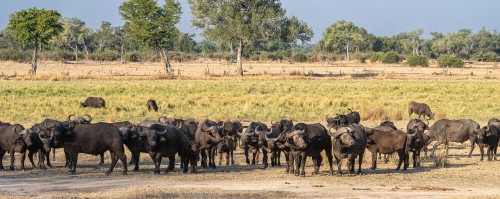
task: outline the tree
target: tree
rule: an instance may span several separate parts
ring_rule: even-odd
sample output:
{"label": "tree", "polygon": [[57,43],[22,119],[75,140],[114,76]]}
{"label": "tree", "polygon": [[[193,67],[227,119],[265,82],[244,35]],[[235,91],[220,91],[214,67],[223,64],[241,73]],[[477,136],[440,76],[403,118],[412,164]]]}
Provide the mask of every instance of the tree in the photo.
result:
{"label": "tree", "polygon": [[358,49],[366,49],[369,45],[369,35],[365,29],[361,27],[354,25],[354,23],[345,21],[339,21],[327,28],[323,34],[323,41],[324,41],[322,49],[324,49],[328,52],[345,52],[345,60],[350,60],[349,54],[350,48],[354,46]]}
{"label": "tree", "polygon": [[89,38],[92,34],[92,30],[85,26],[85,22],[77,18],[64,18],[62,21],[63,32],[57,37],[56,41],[56,45],[61,47],[64,46],[72,50],[75,56],[75,61],[78,61],[78,55],[79,45],[83,45],[83,48],[88,56],[89,52],[88,47]]}
{"label": "tree", "polygon": [[51,38],[58,35],[62,30],[62,26],[60,22],[61,16],[57,11],[53,10],[38,9],[34,8],[31,8],[27,10],[23,10],[14,13],[14,14],[9,21],[8,28],[14,31],[17,39],[24,45],[34,45],[34,50],[31,67],[29,74],[36,74],[38,57],[37,59],[39,49],[42,44],[46,44]]}
{"label": "tree", "polygon": [[209,0],[188,0],[194,17],[192,21],[193,26],[200,28],[204,37],[208,40],[220,43],[228,42],[231,47],[233,40],[236,44],[237,48],[237,75],[243,76],[242,58],[244,47],[248,44],[253,44],[256,40],[271,41],[278,41],[283,40],[282,33],[288,29],[287,23],[290,19],[285,16],[286,11],[281,6],[280,0],[235,0],[231,1]]}
{"label": "tree", "polygon": [[400,52],[405,54],[420,55],[422,54],[421,49],[422,44],[423,45],[424,41],[421,37],[424,31],[424,30],[420,28],[409,32],[405,32],[395,35],[394,38],[398,43],[399,41],[400,48],[401,46]]}
{"label": "tree", "polygon": [[174,40],[173,48],[175,51],[186,52],[193,52],[195,51],[196,41],[193,39],[194,35],[194,34],[183,33],[179,33],[177,37],[175,41]]}
{"label": "tree", "polygon": [[97,30],[95,35],[98,43],[98,49],[100,52],[104,52],[106,48],[107,47],[111,45],[113,41],[112,42],[113,36],[113,29],[110,22],[104,21],[101,24],[101,25],[100,29]]}
{"label": "tree", "polygon": [[297,42],[297,40],[301,42],[301,46],[305,44],[305,42],[310,41],[314,35],[312,29],[308,26],[306,22],[299,20],[296,16],[292,16],[285,22],[286,24],[285,26],[286,28],[282,36],[284,41],[292,46],[292,56],[294,55]]}
{"label": "tree", "polygon": [[167,47],[175,38],[178,31],[175,26],[179,22],[181,13],[181,4],[176,0],[165,0],[165,4],[163,6],[159,6],[156,0],[130,0],[124,2],[119,8],[120,14],[125,21],[124,29],[128,37],[134,42],[140,45],[150,47],[156,50],[160,55],[165,65],[165,69],[169,74],[173,74],[168,56]]}

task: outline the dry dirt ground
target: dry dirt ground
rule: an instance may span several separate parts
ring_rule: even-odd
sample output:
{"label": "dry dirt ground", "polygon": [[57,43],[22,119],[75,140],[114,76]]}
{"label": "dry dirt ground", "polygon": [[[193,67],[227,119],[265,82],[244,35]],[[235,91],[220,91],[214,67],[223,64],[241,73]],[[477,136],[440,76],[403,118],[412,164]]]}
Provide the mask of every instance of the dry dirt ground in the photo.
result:
{"label": "dry dirt ground", "polygon": [[[243,67],[246,75],[256,75],[279,76],[300,75],[305,74],[314,77],[363,77],[368,76],[378,78],[395,78],[438,79],[443,78],[443,69],[438,67],[436,63],[431,62],[430,67],[409,67],[403,64],[388,64],[370,63],[344,62],[318,63],[251,62],[244,62]],[[112,76],[116,78],[123,77],[147,78],[149,76],[155,76],[164,74],[164,66],[160,63],[138,63],[98,62],[84,61],[77,63],[66,63],[50,61],[42,61],[39,65],[37,72],[40,75],[55,75],[87,77],[103,77],[108,78]],[[190,61],[192,62],[172,63],[174,75],[186,78],[197,78],[205,76],[206,69],[208,69],[210,76],[234,76],[236,67],[225,62],[221,61]],[[476,78],[500,78],[500,65],[496,63],[473,63],[471,64],[466,64],[465,68],[457,69],[449,69],[451,75],[445,78],[463,79]],[[13,62],[0,62],[0,76],[9,77],[26,75],[31,64],[24,64]]]}
{"label": "dry dirt ground", "polygon": [[[176,164],[175,172],[163,173],[168,160],[163,161],[161,175],[153,175],[154,165],[147,154],[142,154],[140,171],[122,175],[122,165],[118,163],[114,173],[108,176],[104,174],[110,161],[107,153],[104,167],[97,168],[98,157],[89,155],[80,154],[76,175],[68,175],[62,165],[64,164],[62,150],[57,150],[57,158],[53,163],[54,167],[44,171],[33,169],[29,166],[27,171],[19,171],[19,161],[16,161],[16,171],[0,171],[0,198],[27,197],[36,198],[164,198],[180,197],[185,198],[330,198],[336,197],[349,198],[500,198],[500,161],[479,162],[479,150],[476,148],[471,158],[467,158],[469,143],[451,145],[450,154],[445,168],[436,168],[434,158],[423,158],[423,168],[410,168],[406,171],[395,171],[397,155],[390,159],[388,163],[379,162],[377,171],[370,170],[371,160],[371,153],[366,151],[363,166],[363,175],[340,174],[329,175],[325,159],[320,174],[313,176],[310,157],[306,169],[306,177],[298,177],[285,173],[284,158],[282,158],[282,167],[262,169],[262,165],[246,165],[242,151],[238,149],[235,154],[236,166],[220,166],[214,170],[200,169],[200,173],[195,174],[191,173],[183,174]],[[400,121],[395,124],[402,128],[406,125],[406,121]],[[365,126],[375,126],[377,122],[368,122]],[[443,154],[444,150],[440,146],[436,154]],[[8,166],[9,158],[4,158],[3,164]],[[344,161],[343,169],[345,174],[346,165]],[[215,162],[219,162],[218,156]]]}

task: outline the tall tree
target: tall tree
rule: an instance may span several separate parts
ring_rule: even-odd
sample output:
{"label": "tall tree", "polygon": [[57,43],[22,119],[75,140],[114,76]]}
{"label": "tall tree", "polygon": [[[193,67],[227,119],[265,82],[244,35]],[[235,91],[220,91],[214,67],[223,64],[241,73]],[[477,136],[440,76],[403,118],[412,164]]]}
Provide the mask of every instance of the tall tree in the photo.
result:
{"label": "tall tree", "polygon": [[235,41],[237,48],[237,74],[243,77],[242,57],[244,48],[247,44],[251,44],[257,40],[265,40],[269,41],[276,40],[282,40],[282,33],[287,28],[286,23],[288,20],[285,15],[286,11],[283,9],[279,0],[235,0],[231,1],[209,0],[188,0],[192,10],[193,18],[192,22],[194,26],[203,29],[202,33],[205,38],[220,43],[228,42],[232,47],[232,41]]}
{"label": "tall tree", "polygon": [[101,24],[101,25],[100,29],[97,30],[95,35],[97,40],[98,49],[100,52],[104,52],[106,48],[107,47],[112,44],[113,36],[113,27],[112,27],[110,22],[104,21]]}
{"label": "tall tree", "polygon": [[345,60],[350,60],[349,52],[351,47],[355,47],[364,49],[368,47],[370,42],[369,35],[365,29],[361,27],[356,26],[354,23],[346,21],[339,21],[327,28],[323,34],[323,40],[322,44],[325,46],[320,48],[330,52],[345,52]]}
{"label": "tall tree", "polygon": [[140,45],[150,47],[156,50],[160,55],[165,65],[166,72],[173,74],[168,56],[167,47],[175,38],[178,31],[175,25],[179,22],[181,13],[181,4],[176,0],[165,0],[165,4],[163,6],[159,6],[156,0],[130,0],[124,2],[119,8],[120,14],[125,21],[124,29],[127,35],[132,41],[137,43]]}
{"label": "tall tree", "polygon": [[60,47],[64,46],[72,50],[75,56],[75,61],[78,61],[78,51],[81,45],[85,51],[87,55],[89,54],[87,42],[88,43],[88,39],[92,34],[92,30],[85,26],[85,22],[77,18],[64,18],[62,21],[63,32],[57,37],[56,41],[56,45],[60,46]]}
{"label": "tall tree", "polygon": [[57,11],[53,10],[38,9],[34,8],[31,8],[27,10],[23,10],[14,13],[14,14],[9,21],[8,28],[14,31],[17,39],[24,45],[34,45],[34,50],[31,67],[29,74],[36,74],[38,58],[37,59],[39,49],[42,44],[46,44],[51,38],[59,34],[62,30],[62,26],[60,22],[61,16]]}

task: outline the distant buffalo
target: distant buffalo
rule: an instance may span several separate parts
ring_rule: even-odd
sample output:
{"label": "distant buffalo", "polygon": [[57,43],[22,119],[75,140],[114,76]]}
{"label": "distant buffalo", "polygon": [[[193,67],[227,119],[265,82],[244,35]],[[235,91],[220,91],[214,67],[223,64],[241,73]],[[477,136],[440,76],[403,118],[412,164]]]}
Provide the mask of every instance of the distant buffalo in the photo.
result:
{"label": "distant buffalo", "polygon": [[349,108],[347,109],[351,112],[345,115],[343,114],[337,114],[337,116],[332,118],[327,116],[326,118],[328,127],[330,128],[334,128],[335,129],[341,126],[344,126],[354,124],[359,124],[360,122],[360,116],[359,112],[353,111]]}
{"label": "distant buffalo", "polygon": [[148,111],[155,110],[153,111],[158,112],[158,107],[156,101],[154,99],[150,99],[147,101],[147,105]]}
{"label": "distant buffalo", "polygon": [[419,119],[420,119],[423,114],[424,118],[425,120],[425,116],[429,117],[429,119],[434,119],[434,115],[427,104],[423,103],[420,103],[412,101],[409,105],[408,108],[409,117],[413,114],[417,114]]}
{"label": "distant buffalo", "polygon": [[89,97],[79,106],[84,107],[101,108],[106,108],[105,100],[103,98],[99,97]]}

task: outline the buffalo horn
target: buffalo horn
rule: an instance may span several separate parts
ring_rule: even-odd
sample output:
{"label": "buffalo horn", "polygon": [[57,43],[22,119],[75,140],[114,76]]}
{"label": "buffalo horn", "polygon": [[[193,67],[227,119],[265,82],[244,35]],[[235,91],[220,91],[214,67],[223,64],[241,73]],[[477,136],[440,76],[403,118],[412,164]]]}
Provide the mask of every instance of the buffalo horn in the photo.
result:
{"label": "buffalo horn", "polygon": [[486,131],[490,131],[490,129],[488,125],[486,127]]}
{"label": "buffalo horn", "polygon": [[164,136],[166,134],[167,130],[163,131],[157,131],[157,134],[160,136]]}
{"label": "buffalo horn", "polygon": [[87,116],[89,118],[87,119],[86,120],[87,123],[91,123],[91,122],[93,118],[88,114],[87,114],[83,116]]}

